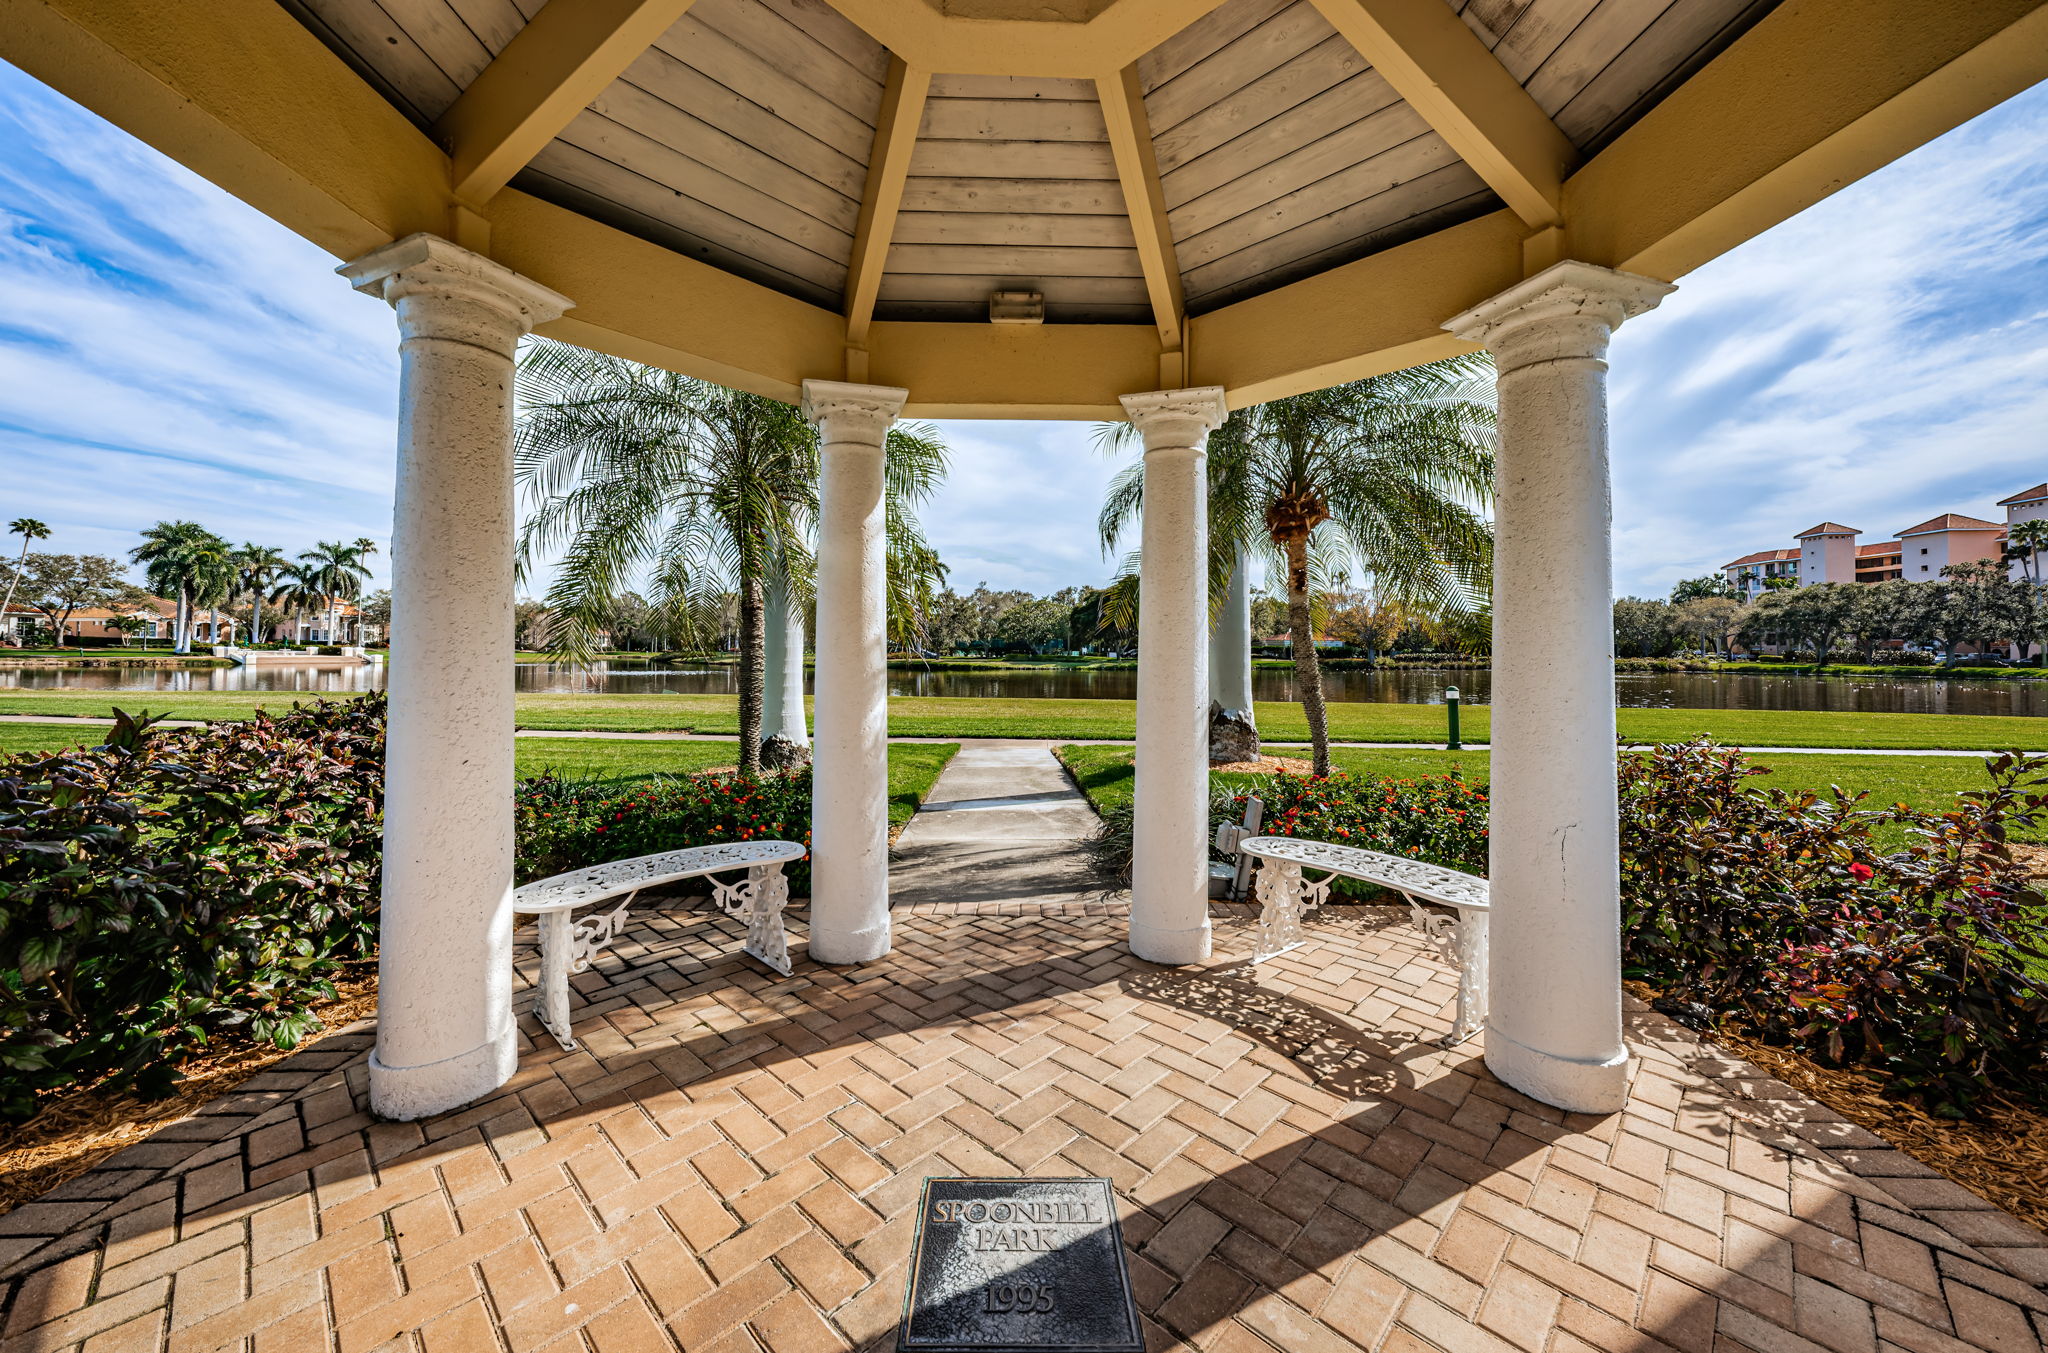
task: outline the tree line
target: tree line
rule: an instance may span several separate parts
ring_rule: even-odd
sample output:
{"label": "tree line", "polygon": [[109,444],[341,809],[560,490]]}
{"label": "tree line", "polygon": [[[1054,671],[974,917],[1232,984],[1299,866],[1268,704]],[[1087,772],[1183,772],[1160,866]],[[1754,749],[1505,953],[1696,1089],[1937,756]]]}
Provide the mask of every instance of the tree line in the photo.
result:
{"label": "tree line", "polygon": [[1890,580],[1876,584],[1834,583],[1768,589],[1746,604],[1731,596],[1703,592],[1702,579],[1681,583],[1671,601],[1622,597],[1614,606],[1615,644],[1618,657],[1665,657],[1685,650],[1722,654],[1780,646],[1826,663],[1842,652],[1870,664],[1897,643],[1940,654],[1944,663],[1953,663],[1965,644],[1985,652],[2048,643],[2048,591],[2043,590],[2030,549],[2027,574],[2013,578],[2005,561],[1987,559],[1949,565],[1938,579],[1924,581]]}
{"label": "tree line", "polygon": [[[0,614],[9,614],[17,603],[38,613],[50,640],[59,643],[81,610],[133,611],[150,606],[158,598],[173,601],[173,651],[189,653],[200,614],[211,614],[216,636],[224,613],[254,644],[264,642],[266,613],[273,622],[325,615],[329,637],[334,635],[342,605],[364,600],[363,587],[371,575],[366,561],[378,551],[374,540],[324,541],[290,559],[278,548],[247,543],[237,546],[194,521],[162,521],[145,530],[125,563],[110,555],[39,552],[31,546],[52,536],[50,526],[27,516],[10,521],[7,534],[21,538],[20,551],[0,564],[5,586]],[[125,634],[145,634],[153,622],[133,614],[116,614],[107,627]],[[139,586],[127,573],[130,565],[140,567],[144,582]]]}

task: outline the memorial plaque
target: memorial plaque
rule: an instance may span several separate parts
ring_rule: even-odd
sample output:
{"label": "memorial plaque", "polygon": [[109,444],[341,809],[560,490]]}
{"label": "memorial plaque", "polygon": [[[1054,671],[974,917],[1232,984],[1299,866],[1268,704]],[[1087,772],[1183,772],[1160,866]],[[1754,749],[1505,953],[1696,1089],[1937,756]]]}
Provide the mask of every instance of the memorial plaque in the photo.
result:
{"label": "memorial plaque", "polygon": [[924,1181],[898,1353],[1142,1353],[1143,1341],[1132,1298],[1111,1182],[1102,1178],[934,1178]]}

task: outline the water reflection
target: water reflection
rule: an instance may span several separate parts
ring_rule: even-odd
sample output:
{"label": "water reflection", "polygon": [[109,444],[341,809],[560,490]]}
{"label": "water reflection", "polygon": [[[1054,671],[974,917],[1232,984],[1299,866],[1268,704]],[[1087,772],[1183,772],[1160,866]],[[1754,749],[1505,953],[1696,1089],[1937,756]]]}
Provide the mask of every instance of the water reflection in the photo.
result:
{"label": "water reflection", "polygon": [[[2048,716],[2048,682],[1824,679],[1791,675],[1621,674],[1616,681],[1617,703],[1623,707],[1794,710]],[[211,669],[0,667],[0,690],[66,688],[83,690],[357,692],[383,688],[383,665],[320,668],[291,666]],[[892,695],[1027,699],[1132,699],[1136,693],[1136,672],[1047,668],[997,671],[890,670],[889,686]],[[515,689],[525,693],[588,694],[653,693],[730,694],[738,687],[731,667],[667,666],[644,660],[616,660],[583,667],[552,663],[519,663],[515,669]],[[1326,671],[1326,698],[1338,702],[1440,703],[1446,685],[1457,685],[1468,704],[1489,703],[1491,675],[1484,670]],[[1262,701],[1290,701],[1296,698],[1291,672],[1261,669],[1254,674],[1255,696]]]}

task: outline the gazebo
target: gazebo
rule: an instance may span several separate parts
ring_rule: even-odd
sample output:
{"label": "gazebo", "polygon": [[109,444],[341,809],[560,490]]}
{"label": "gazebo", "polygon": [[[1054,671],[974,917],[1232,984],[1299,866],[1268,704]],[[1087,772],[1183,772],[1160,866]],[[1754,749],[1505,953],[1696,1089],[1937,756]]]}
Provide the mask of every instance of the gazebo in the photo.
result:
{"label": "gazebo", "polygon": [[1607,1112],[1623,1099],[1604,352],[1614,327],[1658,303],[1676,277],[2048,74],[2048,5],[2029,0],[532,0],[0,0],[0,54],[332,252],[349,284],[394,306],[403,341],[381,1002],[371,1093],[384,1116],[423,1118],[485,1095],[514,1072],[511,910],[512,354],[534,331],[804,405],[822,436],[811,957],[862,965],[888,952],[881,445],[896,417],[1129,418],[1145,443],[1137,853],[1128,942],[1140,958],[1180,965],[1207,957],[1204,440],[1228,409],[1484,345],[1501,373],[1491,885],[1495,909],[1487,1063],[1509,1085],[1564,1109]]}

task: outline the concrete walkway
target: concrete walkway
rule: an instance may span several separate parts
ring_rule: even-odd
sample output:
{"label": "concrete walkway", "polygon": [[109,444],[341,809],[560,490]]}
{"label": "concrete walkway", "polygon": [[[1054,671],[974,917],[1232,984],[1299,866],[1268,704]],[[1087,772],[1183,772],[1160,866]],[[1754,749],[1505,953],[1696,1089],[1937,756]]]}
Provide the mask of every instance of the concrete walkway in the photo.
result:
{"label": "concrete walkway", "polygon": [[1105,889],[1087,860],[1084,844],[1096,831],[1098,818],[1051,753],[1051,743],[1035,741],[977,741],[966,744],[945,769],[922,807],[905,827],[892,854],[889,883],[893,908],[959,904],[1039,904],[1076,900],[1077,894],[1100,895]]}

